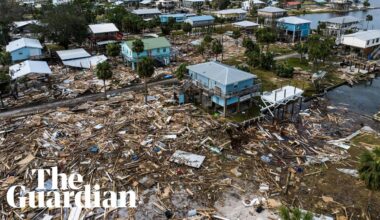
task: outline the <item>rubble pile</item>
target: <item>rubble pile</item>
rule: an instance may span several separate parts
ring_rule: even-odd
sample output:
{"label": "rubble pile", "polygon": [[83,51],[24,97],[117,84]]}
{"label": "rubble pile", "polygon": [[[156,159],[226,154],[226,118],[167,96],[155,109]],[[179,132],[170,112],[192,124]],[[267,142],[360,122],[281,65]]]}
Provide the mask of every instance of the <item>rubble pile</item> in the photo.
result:
{"label": "rubble pile", "polygon": [[[296,126],[291,123],[278,124],[264,123],[244,129],[239,126],[208,115],[191,104],[176,106],[173,97],[173,88],[161,87],[149,92],[153,96],[148,96],[148,104],[144,104],[142,95],[131,92],[102,101],[88,102],[73,108],[62,108],[24,117],[1,120],[0,141],[0,177],[0,198],[4,200],[7,189],[12,185],[26,185],[30,191],[36,188],[37,179],[29,174],[32,169],[57,166],[61,173],[78,173],[84,176],[84,181],[89,184],[100,184],[102,190],[112,189],[118,191],[133,189],[137,192],[139,205],[146,207],[146,211],[137,211],[136,216],[158,219],[173,213],[180,218],[187,217],[189,210],[196,209],[196,216],[212,216],[215,212],[213,205],[228,188],[243,194],[247,192],[247,183],[251,184],[258,198],[275,198],[284,195],[306,171],[306,167],[312,164],[340,160],[348,156],[345,150],[326,144],[325,140],[331,139],[331,129],[326,129],[330,124],[345,123],[336,115],[323,116],[318,110],[303,111],[301,123]],[[3,206],[2,216],[8,219],[17,216],[32,218],[41,213],[34,213],[29,209],[18,210]],[[81,216],[104,214],[105,210],[81,210]],[[122,209],[108,214],[113,217],[127,215]],[[254,206],[271,207],[265,202],[254,202]],[[49,211],[49,215],[58,216],[59,211]],[[324,140],[315,143],[311,140]]]}

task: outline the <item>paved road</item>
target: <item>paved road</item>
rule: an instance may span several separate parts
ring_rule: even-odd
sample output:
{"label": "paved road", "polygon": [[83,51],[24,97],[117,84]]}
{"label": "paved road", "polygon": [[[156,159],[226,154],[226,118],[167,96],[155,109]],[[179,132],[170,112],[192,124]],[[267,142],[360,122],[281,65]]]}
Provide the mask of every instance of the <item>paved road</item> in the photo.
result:
{"label": "paved road", "polygon": [[[79,97],[72,99],[65,100],[61,100],[49,103],[45,103],[38,105],[30,107],[24,107],[15,109],[7,110],[9,111],[0,112],[0,118],[15,117],[19,117],[25,115],[36,113],[43,111],[60,107],[68,107],[73,106],[89,101],[93,101],[101,99],[104,97],[104,93],[97,93],[95,94],[91,94]],[[131,91],[136,91],[144,89],[144,84],[139,84],[137,85],[131,86],[114,90],[107,91],[107,95],[115,95]],[[163,80],[156,82],[149,83],[148,86],[151,87],[159,85],[168,85],[178,83],[177,79],[166,79],[168,80]]]}
{"label": "paved road", "polygon": [[299,58],[300,56],[300,54],[296,53],[292,53],[290,54],[283,55],[275,57],[274,56],[274,60],[279,61],[279,60],[283,60],[291,58]]}

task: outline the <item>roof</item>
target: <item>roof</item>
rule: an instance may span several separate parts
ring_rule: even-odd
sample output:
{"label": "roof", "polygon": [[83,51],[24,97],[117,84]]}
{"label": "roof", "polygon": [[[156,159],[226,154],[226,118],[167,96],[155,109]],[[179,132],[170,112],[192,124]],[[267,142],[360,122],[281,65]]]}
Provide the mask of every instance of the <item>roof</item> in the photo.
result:
{"label": "roof", "polygon": [[132,11],[132,13],[139,15],[150,14],[161,14],[161,11],[157,8],[144,8],[142,9],[137,9]]}
{"label": "roof", "polygon": [[27,21],[17,21],[13,22],[13,26],[16,28],[19,28],[32,24],[38,25],[39,23],[39,21],[37,20],[29,20]]}
{"label": "roof", "polygon": [[243,21],[233,23],[233,25],[243,27],[252,27],[259,26],[259,24],[257,24],[257,23],[245,20]]}
{"label": "roof", "polygon": [[300,24],[311,23],[311,21],[297,17],[293,16],[288,16],[290,17],[284,17],[277,20],[278,22],[292,24]]}
{"label": "roof", "polygon": [[355,17],[351,16],[342,16],[340,17],[336,17],[324,20],[321,20],[321,22],[334,23],[338,24],[351,23],[358,23],[361,21]]}
{"label": "roof", "polygon": [[263,100],[271,104],[281,103],[294,98],[294,97],[298,97],[302,95],[304,91],[301,89],[291,86],[284,86],[284,87],[274,90],[270,92],[264,92],[262,96],[261,97]]}
{"label": "roof", "polygon": [[103,55],[98,55],[100,56],[95,56],[84,58],[69,60],[63,61],[63,64],[67,66],[75,67],[80,68],[84,68],[91,69],[89,68],[94,67],[98,64],[103,62],[107,60],[107,57]]}
{"label": "roof", "polygon": [[35,73],[36,74],[50,74],[52,73],[46,61],[34,61],[28,60],[21,63],[10,66],[9,68],[12,79],[15,79],[26,75]]}
{"label": "roof", "polygon": [[116,24],[110,23],[103,23],[101,24],[95,24],[89,25],[89,27],[92,33],[96,34],[103,33],[115,32],[119,32],[119,29],[114,25]]}
{"label": "roof", "polygon": [[74,59],[90,57],[91,56],[87,51],[82,48],[77,48],[79,49],[75,49],[67,50],[57,51],[58,56],[59,56],[62,61],[65,60],[70,60]]}
{"label": "roof", "polygon": [[352,34],[344,35],[344,38],[350,37],[365,41],[377,38],[380,38],[380,30],[369,30],[365,31],[360,31]]}
{"label": "roof", "polygon": [[293,1],[291,2],[290,2],[285,3],[289,6],[301,5],[302,3],[297,1]]}
{"label": "roof", "polygon": [[247,11],[240,9],[224,9],[226,10],[222,10],[215,12],[218,14],[237,14],[235,13],[240,14],[246,14],[247,12]]}
{"label": "roof", "polygon": [[268,6],[269,7],[261,8],[263,9],[258,9],[258,12],[264,12],[273,13],[286,12],[287,10],[280,8]]}
{"label": "roof", "polygon": [[43,48],[40,42],[36,39],[25,38],[21,38],[21,39],[16,40],[9,43],[6,47],[6,51],[8,52],[12,52],[22,48],[28,47],[29,48],[37,48],[41,49]]}
{"label": "roof", "polygon": [[197,73],[215,81],[224,85],[226,85],[231,84],[250,79],[256,78],[256,76],[252,74],[235,68],[218,62],[212,61],[213,62],[209,62],[188,66],[187,65],[187,69]]}
{"label": "roof", "polygon": [[[144,50],[149,50],[158,48],[169,47],[171,46],[170,42],[164,37],[160,37],[156,38],[148,38],[142,39],[142,40],[144,44]],[[123,43],[127,44],[128,48],[132,49],[133,48],[133,44],[134,40],[130,40],[132,41],[127,41]]]}
{"label": "roof", "polygon": [[141,4],[148,4],[152,3],[152,0],[144,0],[139,3]]}
{"label": "roof", "polygon": [[267,4],[265,2],[258,0],[252,0],[250,1],[254,4]]}
{"label": "roof", "polygon": [[183,13],[177,13],[175,14],[165,14],[158,16],[161,17],[185,17],[189,14]]}
{"label": "roof", "polygon": [[213,16],[209,15],[203,15],[199,16],[193,16],[186,19],[187,20],[194,21],[192,22],[200,21],[211,20],[215,20],[215,18]]}

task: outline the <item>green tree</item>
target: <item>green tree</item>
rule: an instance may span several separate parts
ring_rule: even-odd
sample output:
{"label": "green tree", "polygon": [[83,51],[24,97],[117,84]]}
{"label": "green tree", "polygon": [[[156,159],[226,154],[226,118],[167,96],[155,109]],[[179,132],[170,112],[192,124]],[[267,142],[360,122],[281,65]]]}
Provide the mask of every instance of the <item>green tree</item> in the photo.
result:
{"label": "green tree", "polygon": [[144,57],[138,64],[138,73],[139,77],[144,79],[144,86],[145,90],[144,94],[145,98],[144,99],[145,103],[147,103],[147,97],[148,93],[147,80],[153,75],[155,70],[154,66],[154,62],[152,58],[148,57]]}
{"label": "green tree", "polygon": [[371,15],[367,15],[366,17],[367,25],[367,29],[368,31],[369,21],[370,23],[373,19],[373,16]]}
{"label": "green tree", "polygon": [[273,53],[268,52],[266,53],[261,53],[260,56],[260,66],[262,69],[269,70],[273,69],[275,66],[275,62]]}
{"label": "green tree", "polygon": [[120,45],[115,43],[111,43],[113,44],[107,44],[106,48],[106,52],[108,56],[115,57],[119,55],[120,53]]}
{"label": "green tree", "polygon": [[214,0],[212,1],[213,7],[214,9],[223,10],[227,8],[231,3],[230,0]]}
{"label": "green tree", "polygon": [[363,2],[363,6],[367,8],[371,5],[369,1],[370,0],[366,0]]}
{"label": "green tree", "polygon": [[85,40],[87,36],[87,32],[88,24],[83,14],[80,9],[73,4],[63,4],[53,7],[49,7],[43,12],[41,21],[46,25],[40,27],[40,31],[38,30],[36,31],[41,32],[49,39],[54,41],[67,48],[71,42],[75,43],[80,44]]}
{"label": "green tree", "polygon": [[115,24],[119,29],[122,29],[123,25],[123,21],[124,17],[130,15],[126,9],[122,6],[118,6],[107,10],[106,14],[105,15],[106,19],[110,22]]}
{"label": "green tree", "polygon": [[253,42],[251,38],[245,37],[243,40],[242,44],[245,49],[246,49],[246,53],[248,52],[255,51],[260,52],[260,47],[256,44]]}
{"label": "green tree", "polygon": [[182,25],[182,29],[185,33],[190,34],[190,33],[192,30],[192,25],[188,23],[184,22]]}
{"label": "green tree", "polygon": [[234,30],[232,33],[232,38],[235,39],[235,44],[238,45],[238,40],[241,36],[242,35],[240,31],[238,30]]}
{"label": "green tree", "polygon": [[0,3],[0,45],[5,45],[9,42],[10,38],[8,32],[9,34],[11,23],[14,21],[22,20],[23,15],[26,11],[26,7],[21,7],[17,1],[1,0]]}
{"label": "green tree", "polygon": [[222,53],[223,51],[223,46],[219,40],[215,39],[211,42],[211,50],[214,55],[215,55],[215,59],[217,60],[218,55]]}
{"label": "green tree", "polygon": [[368,198],[368,204],[370,204],[373,192],[374,191],[379,191],[380,189],[380,147],[376,147],[373,151],[369,151],[367,150],[361,154],[359,162],[359,167],[358,171],[361,179],[365,182],[366,187],[370,190]]}
{"label": "green tree", "polygon": [[187,67],[186,69],[187,64],[186,63],[182,63],[176,70],[175,73],[176,77],[180,80],[182,80],[185,76],[187,72]]}
{"label": "green tree", "polygon": [[2,108],[4,108],[3,95],[4,94],[9,93],[10,89],[10,82],[11,78],[7,72],[5,71],[0,70],[0,100]]}
{"label": "green tree", "polygon": [[105,99],[107,99],[106,90],[106,80],[108,80],[112,78],[113,73],[111,67],[111,65],[107,62],[103,62],[98,64],[97,64],[95,72],[98,79],[103,80],[104,89],[104,93]]}
{"label": "green tree", "polygon": [[12,62],[11,54],[8,52],[2,51],[4,52],[0,52],[0,64],[4,66],[9,66]]}
{"label": "green tree", "polygon": [[308,51],[307,45],[303,43],[298,43],[294,46],[294,50],[298,52],[300,55],[300,60],[302,61],[304,57],[304,56]]}
{"label": "green tree", "polygon": [[270,50],[269,49],[269,46],[270,44],[275,42],[277,38],[277,34],[275,30],[271,28],[260,28],[256,33],[256,37],[259,43],[266,45],[266,51]]}
{"label": "green tree", "polygon": [[207,43],[207,44],[211,43],[213,39],[211,35],[210,34],[206,34],[204,38],[203,37],[203,42]]}
{"label": "green tree", "polygon": [[282,220],[311,220],[313,219],[313,215],[310,213],[309,212],[305,213],[301,212],[301,210],[297,208],[289,208],[282,206],[279,210],[279,215],[281,219]]}
{"label": "green tree", "polygon": [[323,62],[331,56],[334,44],[334,40],[331,38],[323,38],[322,36],[318,35],[313,35],[309,36],[308,41],[306,42],[308,50],[308,56],[310,60],[314,63],[314,67],[318,69],[321,60]]}
{"label": "green tree", "polygon": [[281,77],[288,78],[292,78],[294,73],[294,68],[286,64],[279,64],[277,65],[276,66],[276,74]]}
{"label": "green tree", "polygon": [[140,52],[141,54],[144,50],[144,46],[145,48],[143,41],[140,39],[136,39],[138,40],[133,41],[132,46],[132,51],[136,53],[137,57],[136,64],[137,62],[137,73],[139,70],[138,71],[139,66],[138,64],[139,62],[139,58]]}
{"label": "green tree", "polygon": [[197,53],[202,54],[200,55],[204,56],[204,54],[206,51],[206,49],[207,45],[205,41],[202,41],[201,44],[199,44],[196,48]]}

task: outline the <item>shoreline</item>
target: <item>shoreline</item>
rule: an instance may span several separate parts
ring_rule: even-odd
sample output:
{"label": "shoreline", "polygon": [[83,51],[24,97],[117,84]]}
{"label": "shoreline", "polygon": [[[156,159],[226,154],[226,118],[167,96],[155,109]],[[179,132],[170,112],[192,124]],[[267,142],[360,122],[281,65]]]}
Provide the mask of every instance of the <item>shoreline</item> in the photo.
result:
{"label": "shoreline", "polygon": [[302,11],[302,9],[297,11],[291,11],[290,10],[289,15],[300,15],[317,14],[330,13],[334,14],[345,13],[355,12],[362,11],[369,11],[373,10],[380,9],[380,6],[376,6],[374,7],[364,8],[360,8],[350,9],[346,11],[330,9],[322,10],[315,11],[309,10]]}

